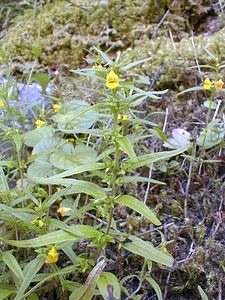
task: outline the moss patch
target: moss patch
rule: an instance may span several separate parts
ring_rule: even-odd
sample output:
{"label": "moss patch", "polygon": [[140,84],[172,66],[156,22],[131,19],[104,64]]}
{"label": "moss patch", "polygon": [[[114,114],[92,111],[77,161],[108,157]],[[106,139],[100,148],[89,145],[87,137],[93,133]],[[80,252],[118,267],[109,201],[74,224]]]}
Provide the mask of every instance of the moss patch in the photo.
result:
{"label": "moss patch", "polygon": [[[16,20],[17,25],[8,32],[2,40],[0,44],[7,51],[9,56],[15,59],[16,65],[21,67],[23,72],[27,63],[34,60],[32,46],[40,44],[43,50],[39,61],[41,66],[53,69],[59,69],[63,67],[74,68],[82,66],[87,53],[85,49],[89,49],[94,45],[100,45],[104,50],[110,47],[113,53],[118,50],[126,50],[122,56],[129,61],[150,56],[154,56],[153,62],[145,64],[144,69],[147,75],[154,76],[156,80],[160,82],[161,87],[167,87],[180,86],[181,82],[187,80],[184,67],[196,64],[193,47],[190,37],[185,31],[187,30],[187,22],[184,17],[185,11],[192,15],[204,16],[210,8],[207,1],[200,1],[198,7],[192,6],[188,3],[174,7],[170,1],[160,1],[160,5],[155,1],[127,0],[123,1],[118,0],[114,1],[110,0],[107,5],[102,5],[103,1],[97,2],[94,6],[93,1],[88,0],[74,5],[66,1],[58,1],[44,5],[35,17],[33,11],[29,10],[24,15]],[[223,55],[225,49],[223,37],[225,32],[223,29],[210,36],[199,35],[195,39],[195,48],[199,63],[211,63],[210,57],[202,51],[205,47]],[[161,27],[157,29],[157,25],[167,9],[171,10]],[[174,39],[167,36],[170,25],[175,29],[170,31]],[[178,26],[177,17],[179,21],[179,31]]]}

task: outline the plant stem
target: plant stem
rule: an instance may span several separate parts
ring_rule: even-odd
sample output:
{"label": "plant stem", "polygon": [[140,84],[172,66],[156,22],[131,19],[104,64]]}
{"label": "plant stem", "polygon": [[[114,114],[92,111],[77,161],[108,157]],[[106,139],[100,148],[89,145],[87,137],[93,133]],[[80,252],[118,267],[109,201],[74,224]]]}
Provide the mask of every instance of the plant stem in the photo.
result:
{"label": "plant stem", "polygon": [[[207,136],[208,132],[209,119],[210,117],[211,110],[213,98],[213,93],[211,92],[210,100],[209,101],[209,105],[206,118],[205,127],[204,139],[203,140],[202,149],[200,153],[200,155],[197,162],[197,166],[199,165],[201,161],[201,157],[202,157],[205,150],[204,148],[205,146]],[[198,174],[200,175],[201,171],[201,167],[202,163],[199,168],[199,170]]]}
{"label": "plant stem", "polygon": [[[117,193],[116,191],[117,189],[117,184],[116,184],[119,162],[119,145],[117,141],[118,130],[117,123],[118,112],[117,110],[112,113],[114,113],[113,126],[113,133],[112,137],[114,142],[115,148],[115,157],[113,169],[112,174],[111,184],[112,186],[112,197],[115,198]],[[113,212],[114,208],[115,207],[111,206],[109,211],[109,215],[107,228],[106,231],[106,235],[109,233],[112,221],[113,216]]]}
{"label": "plant stem", "polygon": [[[18,163],[18,165],[20,177],[21,182],[20,183],[22,189],[23,187],[23,169],[21,157],[22,157],[22,147],[21,142],[19,148],[18,150],[16,139],[15,141],[17,134],[18,136],[18,131],[17,131],[15,119],[11,108],[9,102],[10,101],[8,93],[10,87],[7,83],[7,95],[5,99],[7,110],[8,113],[11,119],[12,123],[12,128],[13,134],[14,136],[13,141],[15,145],[16,152]],[[19,141],[20,143],[21,141],[21,140]]]}

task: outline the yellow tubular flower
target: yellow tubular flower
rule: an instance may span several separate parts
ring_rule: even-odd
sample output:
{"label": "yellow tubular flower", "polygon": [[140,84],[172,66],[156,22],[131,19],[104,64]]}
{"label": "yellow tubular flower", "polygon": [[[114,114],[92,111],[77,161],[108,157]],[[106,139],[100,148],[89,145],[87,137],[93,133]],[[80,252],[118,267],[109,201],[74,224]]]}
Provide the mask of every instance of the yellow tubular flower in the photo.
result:
{"label": "yellow tubular flower", "polygon": [[118,87],[119,85],[118,77],[114,71],[112,69],[107,76],[106,79],[106,86],[111,89],[114,89]]}
{"label": "yellow tubular flower", "polygon": [[64,217],[66,212],[70,210],[70,208],[62,207],[61,207],[56,211],[63,217]]}
{"label": "yellow tubular flower", "polygon": [[47,259],[45,261],[46,264],[56,263],[58,260],[58,255],[57,251],[55,247],[52,247],[50,251],[48,253]]}
{"label": "yellow tubular flower", "polygon": [[129,118],[129,116],[125,114],[124,115],[120,114],[118,114],[117,120],[127,121]]}
{"label": "yellow tubular flower", "polygon": [[43,127],[42,126],[46,123],[44,121],[40,120],[36,120],[35,125],[36,123],[37,128]]}
{"label": "yellow tubular flower", "polygon": [[6,107],[5,106],[5,104],[3,100],[0,100],[0,108]]}
{"label": "yellow tubular flower", "polygon": [[41,220],[38,221],[38,225],[41,229],[44,225],[44,222]]}
{"label": "yellow tubular flower", "polygon": [[91,68],[96,69],[102,69],[103,68],[101,64],[99,65],[95,65]]}
{"label": "yellow tubular flower", "polygon": [[75,139],[73,138],[68,138],[67,137],[66,142],[69,143],[73,144],[75,141]]}
{"label": "yellow tubular flower", "polygon": [[57,104],[54,104],[53,107],[54,112],[56,113],[60,110],[61,106]]}
{"label": "yellow tubular flower", "polygon": [[204,82],[204,89],[206,90],[210,90],[212,85],[211,81],[210,81],[208,77]]}
{"label": "yellow tubular flower", "polygon": [[220,78],[220,80],[215,82],[215,86],[216,90],[221,90],[224,84],[224,83]]}

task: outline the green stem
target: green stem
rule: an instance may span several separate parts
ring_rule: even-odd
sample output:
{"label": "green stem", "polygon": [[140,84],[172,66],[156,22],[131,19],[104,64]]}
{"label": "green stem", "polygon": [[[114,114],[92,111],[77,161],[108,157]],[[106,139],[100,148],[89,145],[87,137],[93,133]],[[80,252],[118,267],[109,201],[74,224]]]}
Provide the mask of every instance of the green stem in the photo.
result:
{"label": "green stem", "polygon": [[[22,162],[21,158],[22,154],[21,147],[22,147],[20,144],[19,150],[18,150],[15,139],[13,141],[15,145],[16,152],[18,163],[19,172],[20,176],[21,184],[21,188],[23,188],[23,177],[24,179],[23,172]],[[7,110],[7,111],[9,114],[12,121],[12,128],[15,138],[18,133],[16,127],[16,125],[13,113],[9,103],[8,92],[8,90],[9,88],[7,84],[7,97],[5,99]]]}
{"label": "green stem", "polygon": [[202,157],[204,152],[204,148],[205,144],[208,131],[209,120],[211,111],[212,104],[213,98],[213,94],[211,91],[210,102],[209,100],[209,105],[206,118],[205,127],[205,132],[203,141],[202,148],[200,155],[197,162],[197,167],[200,163],[201,157]]}
{"label": "green stem", "polygon": [[[112,188],[112,194],[113,200],[116,196],[117,192],[117,183],[116,185],[117,176],[119,168],[119,145],[117,141],[118,130],[117,123],[118,111],[114,111],[113,130],[113,138],[115,146],[115,157],[113,169],[112,174],[111,184]],[[114,208],[112,205],[110,208],[109,214],[108,223],[106,231],[106,235],[109,233],[112,221],[113,216],[113,212]]]}

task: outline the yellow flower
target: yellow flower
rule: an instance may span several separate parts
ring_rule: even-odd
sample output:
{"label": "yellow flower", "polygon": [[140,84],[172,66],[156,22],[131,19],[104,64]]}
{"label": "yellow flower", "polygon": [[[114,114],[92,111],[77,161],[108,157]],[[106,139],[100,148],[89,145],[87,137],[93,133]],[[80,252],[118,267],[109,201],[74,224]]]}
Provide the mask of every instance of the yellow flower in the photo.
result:
{"label": "yellow flower", "polygon": [[224,84],[224,83],[220,78],[220,80],[215,82],[215,86],[216,90],[221,90]]}
{"label": "yellow flower", "polygon": [[37,226],[41,228],[44,226],[44,222],[41,220],[33,220],[32,222],[32,226],[33,225]]}
{"label": "yellow flower", "polygon": [[61,207],[56,211],[63,217],[64,217],[66,212],[67,212],[72,209],[64,207]]}
{"label": "yellow flower", "polygon": [[210,80],[209,79],[208,77],[204,82],[204,89],[209,90],[211,89],[212,84]]}
{"label": "yellow flower", "polygon": [[45,261],[46,264],[56,263],[58,260],[58,255],[57,251],[55,247],[52,247],[50,251],[48,253],[47,259]]}
{"label": "yellow flower", "polygon": [[40,120],[36,120],[35,125],[36,123],[37,128],[43,127],[42,126],[46,123],[44,121]]}
{"label": "yellow flower", "polygon": [[0,108],[6,107],[5,106],[5,104],[3,100],[0,100]]}
{"label": "yellow flower", "polygon": [[44,223],[42,220],[38,220],[38,225],[41,229],[43,227]]}
{"label": "yellow flower", "polygon": [[123,120],[124,121],[128,120],[129,116],[125,114],[124,115],[120,114],[118,114],[117,120]]}
{"label": "yellow flower", "polygon": [[123,114],[123,119],[124,121],[128,120],[129,116],[125,114],[124,116]]}
{"label": "yellow flower", "polygon": [[68,138],[67,137],[66,142],[71,143],[71,144],[75,142],[75,139],[73,138]]}
{"label": "yellow flower", "polygon": [[103,68],[101,64],[97,65],[95,65],[91,68],[96,69],[102,69]]}
{"label": "yellow flower", "polygon": [[106,79],[106,86],[111,89],[113,89],[117,88],[119,84],[118,80],[118,76],[116,74],[112,69],[107,76]]}
{"label": "yellow flower", "polygon": [[53,107],[54,112],[56,113],[60,110],[61,106],[57,104],[54,104]]}
{"label": "yellow flower", "polygon": [[162,248],[161,250],[163,251],[161,252],[168,253],[168,251],[166,247],[165,246],[163,247]]}

